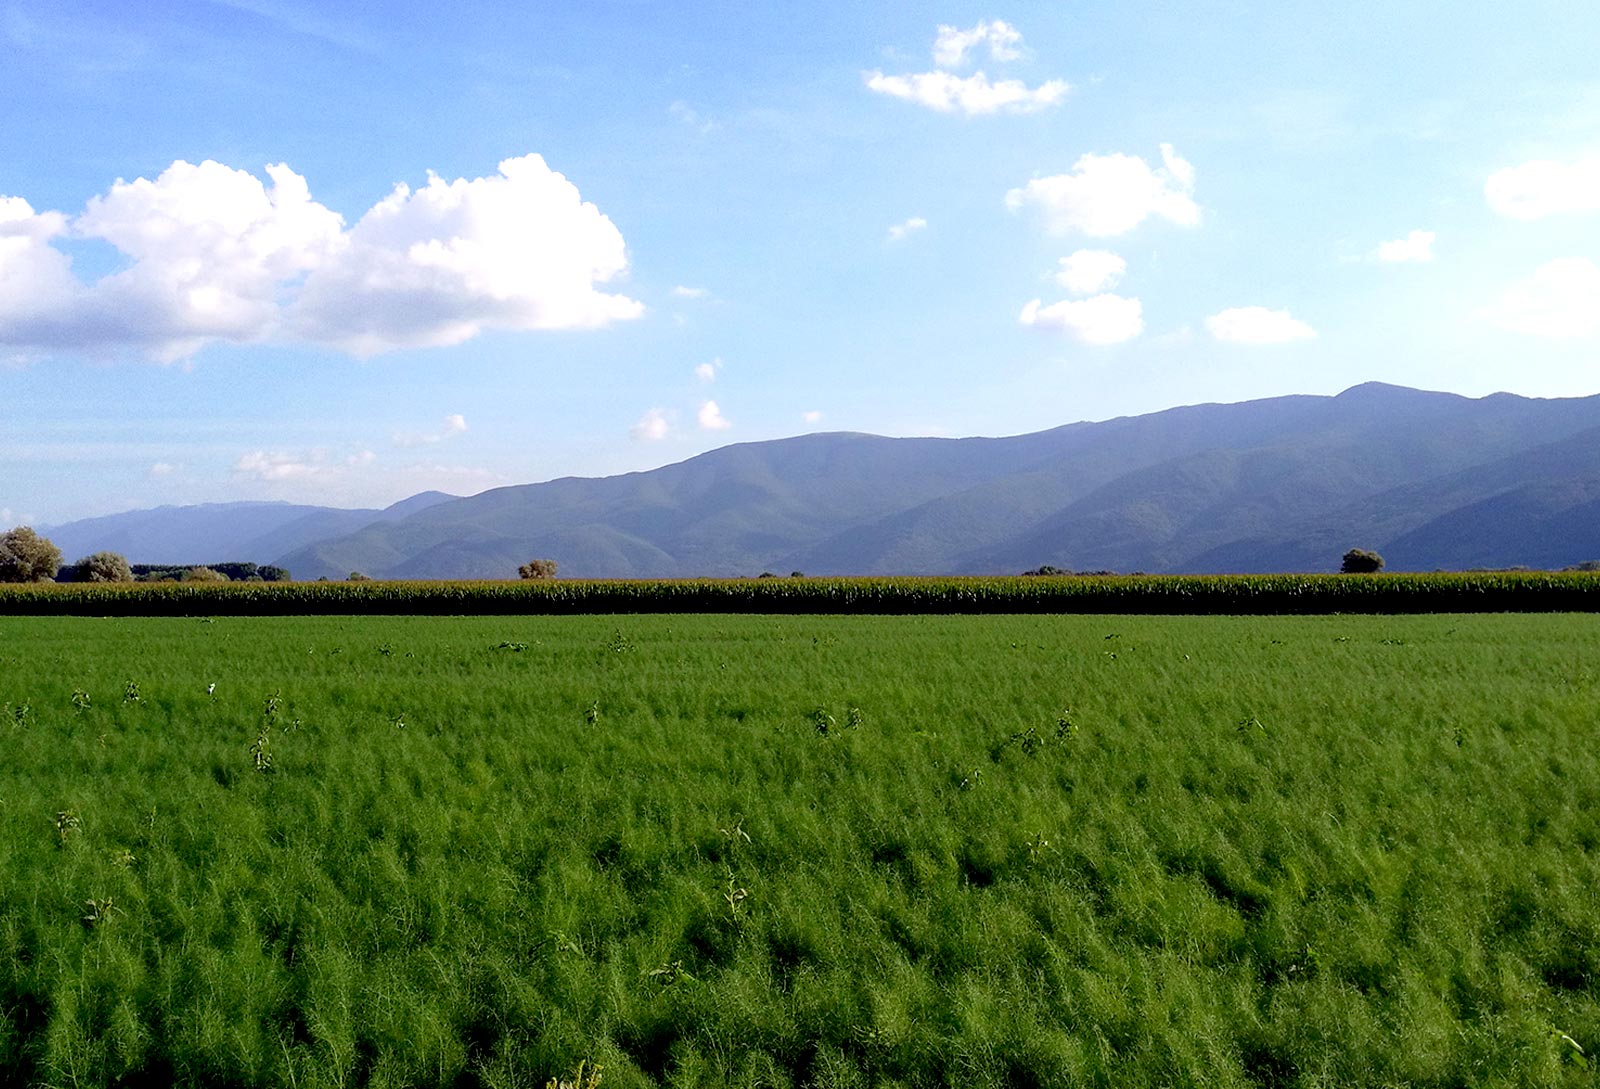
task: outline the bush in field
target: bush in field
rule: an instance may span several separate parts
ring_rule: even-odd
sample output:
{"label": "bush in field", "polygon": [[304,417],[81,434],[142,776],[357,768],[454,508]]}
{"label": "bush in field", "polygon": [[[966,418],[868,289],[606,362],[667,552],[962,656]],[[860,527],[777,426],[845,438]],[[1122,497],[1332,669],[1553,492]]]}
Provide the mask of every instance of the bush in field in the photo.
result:
{"label": "bush in field", "polygon": [[259,575],[266,582],[286,582],[291,580],[290,572],[285,568],[273,565],[264,565],[259,568]]}
{"label": "bush in field", "polygon": [[124,556],[114,552],[102,551],[82,559],[75,565],[79,571],[81,580],[89,582],[134,582],[134,574],[130,564]]}
{"label": "bush in field", "polygon": [[534,559],[520,566],[518,570],[519,576],[524,579],[555,579],[557,571],[557,561],[549,559]]}
{"label": "bush in field", "polygon": [[1384,564],[1383,558],[1376,552],[1364,549],[1354,548],[1344,554],[1341,565],[1341,573],[1376,573],[1382,571]]}
{"label": "bush in field", "polygon": [[187,583],[213,583],[230,581],[227,576],[209,567],[203,566],[186,569],[181,576],[181,581]]}
{"label": "bush in field", "polygon": [[44,582],[54,578],[62,565],[62,553],[48,538],[40,537],[31,527],[21,526],[0,535],[0,582]]}
{"label": "bush in field", "polygon": [[347,577],[346,581],[353,582],[358,582],[371,581],[370,577],[358,571],[352,571]]}

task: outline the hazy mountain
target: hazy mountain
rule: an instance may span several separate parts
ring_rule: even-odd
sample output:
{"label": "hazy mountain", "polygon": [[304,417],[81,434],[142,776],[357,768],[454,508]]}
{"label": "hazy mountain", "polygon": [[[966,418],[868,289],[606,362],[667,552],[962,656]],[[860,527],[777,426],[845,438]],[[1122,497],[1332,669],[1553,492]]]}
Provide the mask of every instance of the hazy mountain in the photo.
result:
{"label": "hazy mountain", "polygon": [[554,558],[565,577],[649,577],[775,573],[848,574],[1015,572],[1045,564],[1064,568],[1163,571],[1332,570],[1349,547],[1375,548],[1393,569],[1566,565],[1600,557],[1600,398],[1537,400],[1502,394],[1474,399],[1371,383],[1332,397],[1296,396],[1227,405],[1201,405],[1005,438],[901,439],[840,432],[734,445],[648,472],[505,487],[463,499],[429,491],[380,510],[350,510],[279,503],[228,503],[138,511],[46,528],[69,561],[99,550],[114,550],[141,564],[243,560],[287,566],[295,577],[511,577],[528,558]]}
{"label": "hazy mountain", "polygon": [[40,529],[61,549],[68,563],[98,551],[114,551],[139,564],[191,564],[233,561],[267,563],[316,541],[349,534],[375,522],[398,519],[454,497],[438,492],[424,492],[382,509],[344,509],[274,502],[240,502],[162,507],[76,521]]}
{"label": "hazy mountain", "polygon": [[1377,548],[1394,568],[1568,564],[1600,556],[1600,397],[1541,401],[1502,394],[1475,400],[1372,383],[1333,397],[1296,396],[1228,405],[1202,405],[1006,438],[898,439],[839,432],[731,446],[649,472],[501,488],[311,540],[276,557],[300,579],[359,571],[378,577],[509,577],[530,557],[554,558],[563,575],[637,577],[754,574],[760,571],[863,574],[1017,571],[1047,563],[1066,568],[1164,571],[1333,569],[1349,546]]}

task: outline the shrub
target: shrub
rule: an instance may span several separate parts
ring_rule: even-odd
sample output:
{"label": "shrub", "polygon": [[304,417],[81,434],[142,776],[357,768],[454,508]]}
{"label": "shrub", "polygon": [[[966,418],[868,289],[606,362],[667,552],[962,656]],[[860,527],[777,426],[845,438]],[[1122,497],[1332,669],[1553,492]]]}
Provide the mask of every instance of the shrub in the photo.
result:
{"label": "shrub", "polygon": [[1344,574],[1357,573],[1375,573],[1381,571],[1384,566],[1384,560],[1378,553],[1365,549],[1353,548],[1344,554],[1340,570]]}
{"label": "shrub", "polygon": [[91,555],[81,560],[75,565],[78,569],[80,580],[88,582],[134,582],[134,574],[130,564],[124,556],[114,552],[102,551]]}
{"label": "shrub", "polygon": [[187,583],[213,583],[230,581],[227,576],[209,567],[203,566],[198,566],[184,570],[180,581]]}
{"label": "shrub", "polygon": [[555,579],[557,570],[557,561],[549,559],[534,559],[520,566],[518,570],[519,576],[524,579]]}
{"label": "shrub", "polygon": [[54,579],[62,564],[62,552],[47,538],[41,537],[30,527],[23,526],[15,528],[0,536],[0,582],[44,582]]}
{"label": "shrub", "polygon": [[347,577],[346,581],[353,582],[358,582],[371,581],[370,577],[358,571],[352,571]]}

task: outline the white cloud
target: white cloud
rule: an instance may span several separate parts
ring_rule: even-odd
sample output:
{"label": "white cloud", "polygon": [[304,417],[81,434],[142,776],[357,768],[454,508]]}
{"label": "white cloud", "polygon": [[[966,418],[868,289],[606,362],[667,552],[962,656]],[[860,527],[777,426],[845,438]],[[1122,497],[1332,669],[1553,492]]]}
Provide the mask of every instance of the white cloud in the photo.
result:
{"label": "white cloud", "polygon": [[436,444],[467,431],[468,427],[463,414],[451,414],[444,418],[442,427],[438,432],[417,434],[413,433],[396,434],[393,441],[396,446],[405,448]]}
{"label": "white cloud", "polygon": [[957,68],[967,64],[968,54],[974,47],[987,43],[990,57],[997,61],[1016,60],[1021,54],[1021,34],[1003,20],[981,21],[971,28],[965,30],[949,25],[938,26],[933,53],[934,63],[941,68]]}
{"label": "white cloud", "polygon": [[1490,208],[1501,215],[1520,220],[1533,220],[1560,213],[1600,211],[1600,155],[1588,155],[1569,163],[1550,160],[1536,160],[1500,170],[1490,175],[1485,184],[1485,198]]}
{"label": "white cloud", "polygon": [[1104,291],[1114,286],[1126,271],[1126,260],[1110,251],[1082,249],[1060,259],[1060,268],[1055,277],[1056,282],[1071,293],[1079,295],[1088,295]]}
{"label": "white cloud", "polygon": [[900,223],[892,225],[888,228],[887,236],[890,241],[900,241],[912,234],[926,229],[928,224],[925,218],[915,215]]}
{"label": "white cloud", "polygon": [[1405,238],[1381,243],[1376,252],[1377,261],[1389,263],[1420,262],[1431,262],[1435,257],[1432,248],[1436,238],[1436,232],[1422,230],[1412,230]]}
{"label": "white cloud", "polygon": [[1273,310],[1258,305],[1226,309],[1205,319],[1206,328],[1216,340],[1230,343],[1251,344],[1278,344],[1314,338],[1317,334],[1309,324],[1292,317],[1287,309]]}
{"label": "white cloud", "polygon": [[719,407],[714,400],[708,400],[703,403],[698,411],[697,417],[700,428],[704,430],[726,430],[732,426],[731,422],[723,416]]}
{"label": "white cloud", "polygon": [[1600,333],[1600,267],[1587,258],[1565,258],[1548,262],[1536,269],[1531,276],[1508,287],[1486,315],[1501,328],[1524,334],[1554,338],[1588,337]]}
{"label": "white cloud", "polygon": [[1039,208],[1048,229],[1056,235],[1079,231],[1092,237],[1107,237],[1126,233],[1151,216],[1160,217],[1181,225],[1193,225],[1199,222],[1199,209],[1192,197],[1195,178],[1193,165],[1177,155],[1171,144],[1161,144],[1162,167],[1153,167],[1140,157],[1119,153],[1107,155],[1085,154],[1076,161],[1070,173],[1033,179],[1024,187],[1008,190],[1005,204],[1014,211],[1030,205]]}
{"label": "white cloud", "polygon": [[885,76],[880,70],[864,73],[867,87],[873,91],[916,103],[940,112],[959,112],[972,116],[998,113],[1031,113],[1059,104],[1069,92],[1070,86],[1063,80],[1051,80],[1031,89],[1020,80],[1006,79],[992,82],[982,70],[964,78],[942,71]]}
{"label": "white cloud", "polygon": [[628,263],[621,232],[562,175],[549,169],[540,155],[502,161],[498,177],[447,182],[435,175],[417,192],[402,184],[369,211],[347,234],[348,246],[338,261],[310,273],[293,312],[299,329],[308,339],[339,346],[360,356],[398,348],[451,345],[470,339],[486,328],[530,330],[587,329],[641,316],[643,306],[630,298],[598,292],[595,287],[624,273]]}
{"label": "white cloud", "polygon": [[1056,329],[1085,344],[1104,345],[1119,343],[1138,337],[1144,330],[1141,300],[1106,293],[1079,300],[1064,300],[1044,307],[1037,298],[1025,305],[1018,319],[1022,324],[1043,329]]}
{"label": "white cloud", "polygon": [[293,481],[338,476],[368,466],[376,460],[376,456],[371,450],[363,450],[340,458],[323,449],[297,453],[257,450],[240,457],[233,467],[236,474],[265,482]]}
{"label": "white cloud", "polygon": [[148,470],[148,474],[152,477],[158,478],[168,476],[175,472],[177,467],[171,463],[162,461],[152,464]]}
{"label": "white cloud", "polygon": [[673,297],[691,299],[698,299],[705,298],[708,294],[707,288],[699,287],[694,287],[679,285],[672,288],[670,293]]}
{"label": "white cloud", "polygon": [[823,412],[816,410],[809,410],[802,413],[802,418],[805,423],[814,425],[821,422],[824,417]]}
{"label": "white cloud", "polygon": [[695,376],[702,382],[712,382],[723,365],[721,358],[716,358],[708,362],[699,364],[694,369]]}
{"label": "white cloud", "polygon": [[670,431],[670,423],[664,410],[657,408],[650,408],[630,430],[630,437],[636,440],[657,441],[665,439]]}
{"label": "white cloud", "polygon": [[[57,212],[36,213],[21,197],[0,197],[0,349],[26,356],[56,352],[137,353],[167,361],[188,357],[209,342],[313,342],[367,355],[396,348],[459,343],[486,329],[586,329],[641,315],[640,303],[596,288],[627,271],[627,254],[618,229],[536,154],[501,162],[498,177],[446,182],[435,175],[416,193],[402,185],[346,230],[341,216],[311,199],[306,180],[282,163],[265,168],[271,184],[216,162],[175,162],[154,179],[119,180],[72,221]],[[128,260],[128,267],[89,284],[79,279],[52,240],[69,235],[108,242]]]}

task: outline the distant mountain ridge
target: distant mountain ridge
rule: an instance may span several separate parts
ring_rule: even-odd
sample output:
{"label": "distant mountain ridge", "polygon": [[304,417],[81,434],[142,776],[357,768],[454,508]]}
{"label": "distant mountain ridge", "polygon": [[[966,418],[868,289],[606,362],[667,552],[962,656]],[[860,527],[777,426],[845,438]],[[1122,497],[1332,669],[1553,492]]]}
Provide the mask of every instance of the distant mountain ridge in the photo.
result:
{"label": "distant mountain ridge", "polygon": [[162,507],[128,512],[41,528],[70,562],[98,551],[115,551],[140,564],[191,564],[235,560],[266,563],[320,540],[348,534],[376,521],[394,520],[455,497],[439,492],[423,492],[382,509],[346,509],[276,502],[235,502]]}
{"label": "distant mountain ridge", "polygon": [[1332,570],[1348,547],[1376,548],[1394,569],[1569,565],[1600,556],[1600,397],[1541,400],[1502,394],[1476,399],[1368,382],[1335,396],[1293,396],[1230,404],[1199,405],[1003,438],[934,439],[831,433],[733,445],[650,471],[603,478],[567,478],[427,502],[394,513],[310,511],[257,534],[251,559],[287,566],[296,578],[343,577],[352,571],[388,578],[512,577],[530,557],[553,558],[568,577],[724,576],[800,570],[810,574],[1011,573],[1038,566],[1156,572]]}

